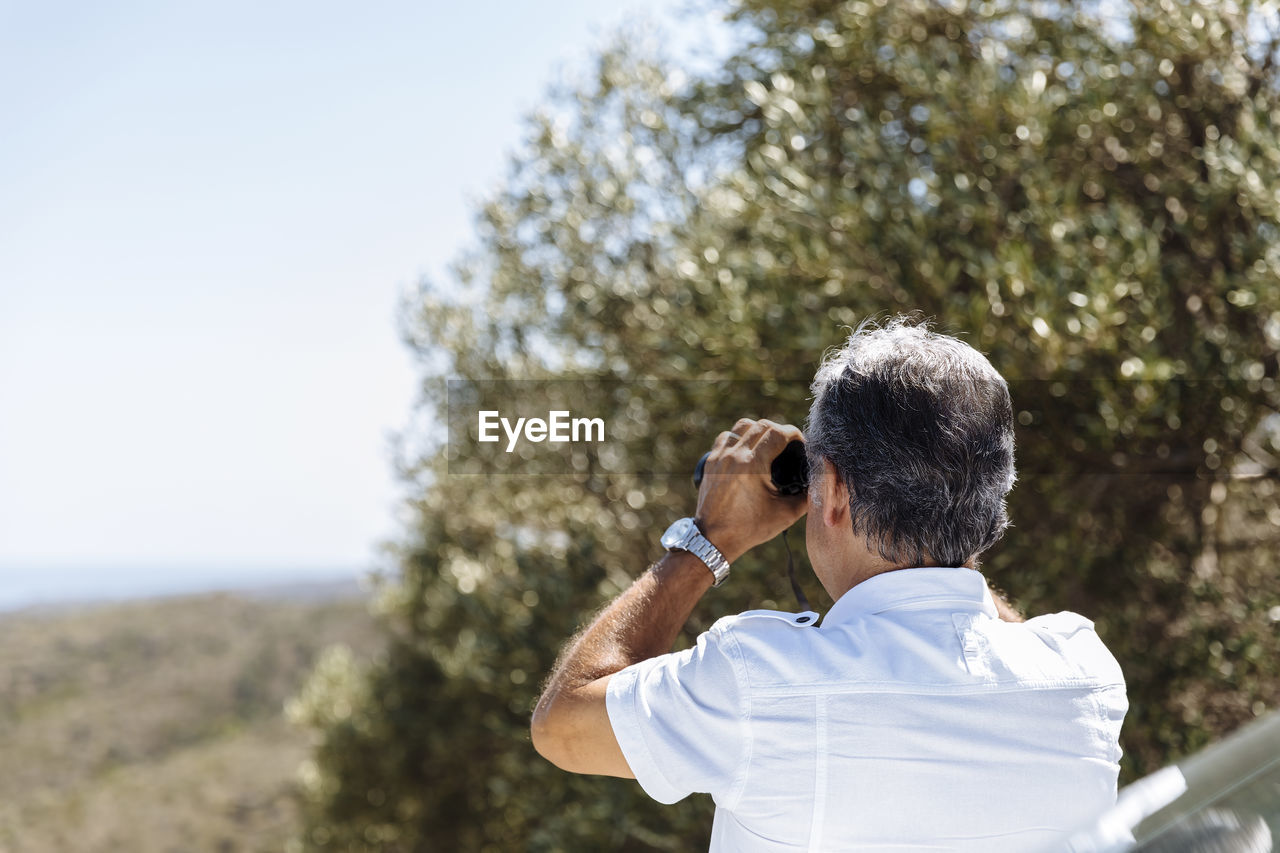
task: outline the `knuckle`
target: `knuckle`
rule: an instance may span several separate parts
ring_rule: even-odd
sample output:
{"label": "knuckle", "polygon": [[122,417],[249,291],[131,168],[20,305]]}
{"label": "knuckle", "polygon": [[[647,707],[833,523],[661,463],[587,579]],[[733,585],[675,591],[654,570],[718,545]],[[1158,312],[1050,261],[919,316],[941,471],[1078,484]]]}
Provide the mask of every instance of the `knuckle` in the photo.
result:
{"label": "knuckle", "polygon": [[782,428],[775,426],[771,428],[762,436],[761,441],[771,444],[784,443],[787,439],[787,433]]}
{"label": "knuckle", "polygon": [[736,432],[740,430],[746,430],[753,426],[756,422],[749,418],[739,418],[739,420],[735,423],[733,431]]}

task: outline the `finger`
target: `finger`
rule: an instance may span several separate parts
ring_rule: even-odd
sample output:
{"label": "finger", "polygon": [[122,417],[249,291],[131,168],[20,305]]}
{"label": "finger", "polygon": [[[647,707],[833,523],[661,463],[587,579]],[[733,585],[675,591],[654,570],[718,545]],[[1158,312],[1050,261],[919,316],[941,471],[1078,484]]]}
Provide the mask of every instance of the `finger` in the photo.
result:
{"label": "finger", "polygon": [[771,459],[781,452],[791,440],[803,440],[803,435],[799,429],[793,425],[787,424],[780,424],[762,419],[759,423],[766,425],[766,430],[757,437],[752,447],[753,451]]}
{"label": "finger", "polygon": [[753,422],[751,427],[743,434],[741,443],[742,447],[748,450],[754,450],[761,438],[769,432],[771,428],[770,422],[763,420]]}
{"label": "finger", "polygon": [[756,423],[756,421],[752,419],[743,417],[739,419],[731,430],[731,432],[738,434],[740,436],[745,435]]}
{"label": "finger", "polygon": [[767,440],[770,435],[780,431],[780,425],[768,419],[760,419],[757,423],[762,428],[751,435],[752,449],[765,449],[760,445]]}
{"label": "finger", "polygon": [[731,431],[724,431],[719,434],[713,445],[713,452],[724,451],[732,447],[741,440],[741,436]]}

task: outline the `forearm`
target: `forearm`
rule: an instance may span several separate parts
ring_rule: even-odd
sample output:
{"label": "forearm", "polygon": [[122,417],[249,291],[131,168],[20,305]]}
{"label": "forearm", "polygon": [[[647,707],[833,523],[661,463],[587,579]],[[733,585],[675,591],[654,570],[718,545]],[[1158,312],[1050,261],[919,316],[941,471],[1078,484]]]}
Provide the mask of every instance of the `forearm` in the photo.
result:
{"label": "forearm", "polygon": [[669,552],[595,618],[589,627],[567,644],[550,677],[533,714],[531,729],[534,748],[560,768],[576,772],[634,777],[612,732],[606,709],[607,679],[627,666],[668,652],[699,598],[712,584],[713,576],[701,560],[687,552]]}
{"label": "forearm", "polygon": [[[668,653],[701,596],[711,587],[716,576],[700,558],[677,547],[667,553],[606,608],[563,651],[550,676],[532,717],[531,733],[535,750],[558,766],[574,772],[629,776],[633,775],[614,734],[608,712],[609,687],[612,676],[630,665]],[[745,419],[735,425],[736,432],[721,433],[709,458],[693,522],[729,563],[756,545],[772,538],[802,516],[808,504],[804,496],[780,496],[770,487],[770,465],[789,440],[803,438],[795,427]]]}
{"label": "forearm", "polygon": [[539,713],[562,691],[571,691],[635,663],[669,652],[697,602],[713,582],[713,575],[696,556],[683,551],[667,553],[597,616],[589,626],[567,645],[551,674],[538,706]]}

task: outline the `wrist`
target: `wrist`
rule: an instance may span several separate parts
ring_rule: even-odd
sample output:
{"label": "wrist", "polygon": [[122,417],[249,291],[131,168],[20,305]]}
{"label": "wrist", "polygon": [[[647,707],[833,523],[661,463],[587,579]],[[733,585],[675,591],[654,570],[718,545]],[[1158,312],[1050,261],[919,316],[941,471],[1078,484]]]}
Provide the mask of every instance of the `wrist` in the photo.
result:
{"label": "wrist", "polygon": [[672,550],[667,552],[658,561],[650,566],[649,572],[662,583],[672,583],[679,586],[693,588],[699,596],[714,586],[715,578],[704,563],[694,554],[688,551]]}
{"label": "wrist", "polygon": [[741,546],[733,531],[722,525],[716,525],[699,516],[695,516],[694,521],[704,537],[716,547],[728,562],[733,563],[750,548]]}
{"label": "wrist", "polygon": [[707,538],[702,529],[694,518],[686,517],[673,522],[660,539],[661,543],[668,551],[682,551],[690,553],[704,565],[714,578],[714,585],[718,586],[726,580],[730,571],[730,562],[713,542]]}

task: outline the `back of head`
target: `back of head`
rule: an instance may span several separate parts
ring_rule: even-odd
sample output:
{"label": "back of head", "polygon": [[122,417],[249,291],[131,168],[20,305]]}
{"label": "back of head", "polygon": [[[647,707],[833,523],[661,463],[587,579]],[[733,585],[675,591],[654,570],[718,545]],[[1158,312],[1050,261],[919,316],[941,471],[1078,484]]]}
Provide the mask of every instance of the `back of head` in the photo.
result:
{"label": "back of head", "polygon": [[1015,480],[1012,410],[1007,384],[986,358],[959,339],[929,331],[926,324],[898,316],[881,327],[865,321],[840,349],[826,356],[812,383],[813,400],[805,430],[813,484],[820,482],[823,458],[829,460],[848,488],[853,527],[883,559],[902,566],[960,566],[995,543],[1009,524],[1004,500]]}

